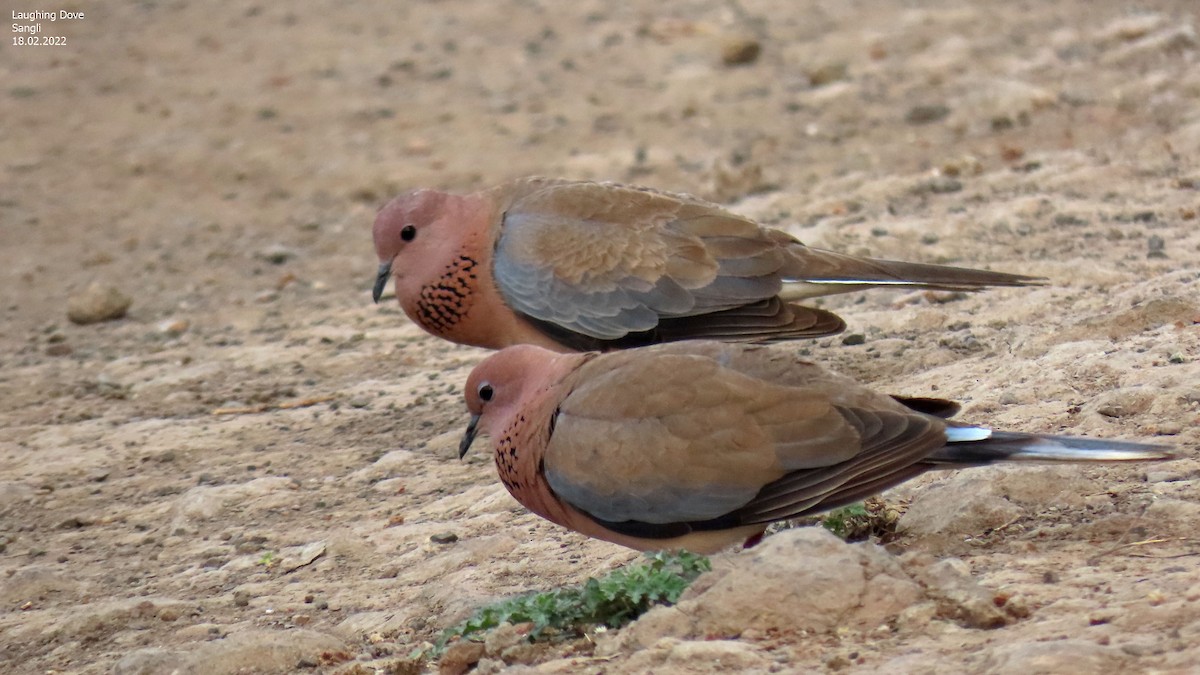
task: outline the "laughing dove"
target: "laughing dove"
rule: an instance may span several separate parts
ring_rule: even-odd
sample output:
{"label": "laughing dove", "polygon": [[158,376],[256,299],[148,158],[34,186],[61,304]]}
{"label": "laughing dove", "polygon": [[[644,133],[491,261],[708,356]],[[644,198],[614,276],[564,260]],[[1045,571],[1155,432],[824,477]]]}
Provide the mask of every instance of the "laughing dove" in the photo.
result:
{"label": "laughing dove", "polygon": [[373,294],[377,302],[391,277],[396,278],[396,294],[406,314],[426,331],[454,342],[495,349],[518,344],[535,344],[559,351],[609,350],[695,338],[748,342],[764,342],[830,335],[845,329],[843,320],[831,312],[795,303],[798,299],[877,287],[975,291],[990,286],[1026,286],[1043,281],[1034,277],[937,265],[869,259],[808,247],[784,232],[768,228],[695,197],[609,183],[524,178],[469,195],[454,195],[426,188],[400,195],[381,209],[374,222],[374,241],[380,264]]}
{"label": "laughing dove", "polygon": [[482,361],[468,377],[465,393],[471,420],[459,450],[465,456],[478,430],[490,436],[500,479],[517,501],[542,517],[586,535],[641,550],[684,548],[703,553],[759,537],[770,522],[806,515],[857,502],[929,470],[984,465],[1000,461],[1123,461],[1171,459],[1168,447],[1116,441],[1004,432],[947,420],[959,407],[949,400],[889,397],[779,350],[762,346],[703,341],[687,341],[619,352],[560,354],[530,344],[508,348]]}

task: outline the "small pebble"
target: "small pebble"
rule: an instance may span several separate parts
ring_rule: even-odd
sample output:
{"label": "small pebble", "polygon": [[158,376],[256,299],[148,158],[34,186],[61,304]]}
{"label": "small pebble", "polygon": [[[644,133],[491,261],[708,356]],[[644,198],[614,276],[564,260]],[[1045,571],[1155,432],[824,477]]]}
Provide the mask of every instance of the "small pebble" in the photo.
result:
{"label": "small pebble", "polygon": [[467,672],[485,656],[485,647],[483,643],[466,640],[461,640],[452,644],[447,648],[438,665],[441,673],[460,675]]}
{"label": "small pebble", "polygon": [[67,308],[68,319],[75,324],[84,325],[123,318],[132,304],[132,299],[113,286],[94,282],[81,292],[69,297]]}
{"label": "small pebble", "polygon": [[438,544],[450,544],[458,541],[458,535],[452,532],[447,532],[435,534],[430,536],[430,542]]}
{"label": "small pebble", "polygon": [[1162,422],[1150,431],[1156,435],[1160,435],[1173,436],[1182,433],[1183,427],[1181,424],[1173,422]]}
{"label": "small pebble", "polygon": [[58,524],[59,529],[79,529],[87,526],[93,523],[92,519],[87,516],[81,516],[77,515],[66,518]]}
{"label": "small pebble", "polygon": [[905,122],[916,125],[927,124],[939,121],[949,116],[950,110],[947,106],[940,104],[915,105],[905,114]]}
{"label": "small pebble", "polygon": [[969,296],[963,291],[922,291],[920,293],[923,298],[930,303],[935,304],[943,304],[964,299]]}
{"label": "small pebble", "polygon": [[56,343],[48,346],[45,351],[46,355],[51,356],[64,356],[69,355],[73,352],[73,348],[64,343]]}
{"label": "small pebble", "polygon": [[825,665],[829,670],[836,671],[849,667],[851,663],[847,658],[841,655],[835,655],[830,657],[825,661]]}
{"label": "small pebble", "polygon": [[849,334],[842,338],[842,344],[848,346],[853,346],[865,344],[866,339],[863,334],[853,333],[855,334]]}
{"label": "small pebble", "polygon": [[276,265],[282,265],[295,256],[295,252],[291,249],[280,244],[274,244],[263,249],[257,253],[256,257]]}
{"label": "small pebble", "polygon": [[733,37],[725,40],[721,47],[721,60],[726,65],[743,65],[755,62],[761,53],[761,43],[754,38],[742,37]]}
{"label": "small pebble", "polygon": [[946,176],[938,176],[926,182],[923,186],[927,191],[934,194],[948,194],[958,192],[963,189],[963,184],[960,180]]}
{"label": "small pebble", "polygon": [[838,81],[847,79],[848,75],[848,65],[844,62],[836,62],[823,65],[813,69],[808,72],[810,84],[814,87],[818,87]]}
{"label": "small pebble", "polygon": [[159,333],[173,337],[177,336],[187,331],[190,326],[190,322],[186,319],[169,319],[158,323],[157,328]]}
{"label": "small pebble", "polygon": [[1057,226],[1084,226],[1089,224],[1088,220],[1072,214],[1060,213],[1053,218],[1053,224]]}
{"label": "small pebble", "polygon": [[1165,247],[1165,241],[1160,235],[1151,235],[1147,240],[1148,258],[1166,258]]}
{"label": "small pebble", "polygon": [[431,154],[434,146],[428,139],[421,138],[411,140],[405,144],[405,150],[408,154],[420,156],[425,156]]}

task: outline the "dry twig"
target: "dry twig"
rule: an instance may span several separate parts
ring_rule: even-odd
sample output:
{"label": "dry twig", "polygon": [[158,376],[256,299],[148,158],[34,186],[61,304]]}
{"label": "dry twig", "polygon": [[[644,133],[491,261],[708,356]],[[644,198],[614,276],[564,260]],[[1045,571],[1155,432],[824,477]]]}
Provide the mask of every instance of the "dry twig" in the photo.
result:
{"label": "dry twig", "polygon": [[210,414],[217,415],[255,414],[274,410],[281,410],[307,407],[336,399],[335,395],[306,398],[294,401],[242,407],[220,408],[214,409]]}

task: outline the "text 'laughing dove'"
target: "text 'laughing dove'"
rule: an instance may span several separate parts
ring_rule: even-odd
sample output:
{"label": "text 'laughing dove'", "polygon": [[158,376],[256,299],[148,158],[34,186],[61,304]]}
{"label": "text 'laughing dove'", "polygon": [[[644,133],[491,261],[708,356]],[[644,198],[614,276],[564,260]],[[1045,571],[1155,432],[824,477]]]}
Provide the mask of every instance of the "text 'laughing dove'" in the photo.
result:
{"label": "text 'laughing dove'", "polygon": [[531,345],[511,347],[484,359],[469,376],[465,393],[471,421],[459,451],[464,456],[478,430],[490,436],[500,480],[520,503],[544,518],[583,534],[641,550],[684,548],[708,553],[759,536],[770,522],[802,516],[854,503],[930,470],[984,465],[1002,461],[1130,461],[1171,459],[1168,447],[1126,442],[994,431],[945,419],[957,411],[955,402],[937,399],[912,399],[882,395],[776,348],[707,341],[690,341],[617,352],[560,354]]}
{"label": "text 'laughing dove'", "polygon": [[374,241],[380,264],[373,294],[377,302],[390,278],[396,278],[396,294],[406,314],[427,332],[458,343],[497,349],[518,344],[535,344],[559,351],[609,350],[695,338],[745,342],[765,342],[836,334],[846,327],[841,318],[828,311],[795,303],[799,299],[877,287],[976,291],[991,286],[1026,286],[1043,281],[1034,277],[945,266],[869,259],[808,247],[782,231],[770,229],[695,197],[615,184],[527,178],[464,196],[427,189],[415,190],[394,199],[380,210],[374,225]]}

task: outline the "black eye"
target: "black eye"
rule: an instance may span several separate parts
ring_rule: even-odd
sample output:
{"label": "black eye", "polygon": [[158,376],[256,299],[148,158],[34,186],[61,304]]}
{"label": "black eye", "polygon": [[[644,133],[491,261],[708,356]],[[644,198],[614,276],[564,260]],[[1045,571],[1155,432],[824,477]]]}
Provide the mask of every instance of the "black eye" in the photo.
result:
{"label": "black eye", "polygon": [[490,401],[494,394],[493,387],[489,384],[482,384],[478,390],[478,396],[483,401]]}
{"label": "black eye", "polygon": [[400,236],[403,241],[408,242],[412,241],[415,237],[416,233],[416,228],[411,225],[407,225],[400,231]]}

